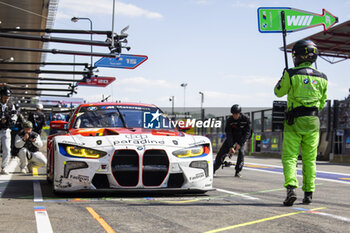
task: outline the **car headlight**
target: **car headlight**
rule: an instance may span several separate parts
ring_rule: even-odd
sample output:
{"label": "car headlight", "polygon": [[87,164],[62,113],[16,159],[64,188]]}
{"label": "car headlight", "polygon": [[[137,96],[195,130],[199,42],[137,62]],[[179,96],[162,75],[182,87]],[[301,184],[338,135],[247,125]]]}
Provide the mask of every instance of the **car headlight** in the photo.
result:
{"label": "car headlight", "polygon": [[64,144],[59,144],[59,150],[62,155],[69,157],[75,157],[93,159],[98,159],[103,157],[107,154],[106,152],[93,149],[89,148],[82,147],[74,145]]}
{"label": "car headlight", "polygon": [[179,158],[187,158],[198,157],[202,157],[208,155],[210,151],[209,146],[210,145],[202,145],[198,146],[187,148],[182,149],[172,152],[173,155]]}

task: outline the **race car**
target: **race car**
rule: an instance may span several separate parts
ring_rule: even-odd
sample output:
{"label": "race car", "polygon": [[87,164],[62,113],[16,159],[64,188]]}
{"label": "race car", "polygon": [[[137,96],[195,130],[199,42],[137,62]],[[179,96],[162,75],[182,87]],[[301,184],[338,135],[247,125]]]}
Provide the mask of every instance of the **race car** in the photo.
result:
{"label": "race car", "polygon": [[59,121],[52,121],[49,126],[57,133],[48,137],[47,146],[48,161],[47,166],[47,177],[52,186],[54,192],[70,192],[82,190],[104,190],[109,189],[127,191],[151,190],[182,191],[201,193],[212,190],[213,176],[213,159],[211,141],[206,137],[187,134],[177,129],[176,125],[155,105],[132,103],[100,103],[82,104],[76,109],[69,122]]}

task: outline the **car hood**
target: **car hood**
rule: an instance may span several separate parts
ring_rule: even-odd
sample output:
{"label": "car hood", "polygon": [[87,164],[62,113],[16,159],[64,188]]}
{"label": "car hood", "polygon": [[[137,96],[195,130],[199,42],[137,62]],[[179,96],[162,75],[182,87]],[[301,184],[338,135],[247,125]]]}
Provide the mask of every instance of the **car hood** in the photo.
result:
{"label": "car hood", "polygon": [[160,130],[148,129],[126,128],[107,128],[105,129],[97,128],[95,129],[78,129],[70,130],[69,133],[63,136],[56,136],[55,138],[56,142],[74,145],[97,148],[96,149],[104,147],[124,147],[126,148],[130,146],[143,146],[162,147],[162,146],[179,148],[190,147],[203,144],[210,144],[210,140],[206,137],[187,134],[176,130]]}
{"label": "car hood", "polygon": [[133,128],[84,128],[80,129],[71,129],[69,130],[69,134],[73,135],[92,136],[104,136],[111,135],[130,134],[148,134],[164,136],[182,136],[185,134],[184,133],[177,130],[169,129],[153,129]]}

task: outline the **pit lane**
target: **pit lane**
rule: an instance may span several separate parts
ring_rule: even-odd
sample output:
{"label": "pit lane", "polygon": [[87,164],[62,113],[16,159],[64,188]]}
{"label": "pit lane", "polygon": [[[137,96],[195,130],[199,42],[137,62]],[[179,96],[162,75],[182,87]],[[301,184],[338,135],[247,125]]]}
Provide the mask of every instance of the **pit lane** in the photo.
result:
{"label": "pit lane", "polygon": [[226,232],[347,232],[350,225],[350,202],[347,195],[350,183],[346,179],[349,175],[349,166],[326,163],[318,163],[318,171],[328,174],[333,178],[338,175],[338,180],[322,178],[317,179],[317,189],[314,196],[314,203],[308,206],[301,204],[303,194],[300,187],[297,191],[298,199],[293,207],[282,207],[282,202],[285,196],[285,190],[283,186],[283,174],[277,170],[281,163],[279,159],[261,159],[247,156],[242,178],[233,178],[234,167],[219,169],[214,178],[214,186],[217,191],[210,191],[203,195],[140,193],[129,194],[113,192],[101,193],[79,193],[67,195],[53,195],[41,168],[36,176],[14,173],[9,176],[0,176],[0,187],[1,197],[0,202],[2,215],[0,227],[0,232],[50,232],[50,226],[53,232]]}

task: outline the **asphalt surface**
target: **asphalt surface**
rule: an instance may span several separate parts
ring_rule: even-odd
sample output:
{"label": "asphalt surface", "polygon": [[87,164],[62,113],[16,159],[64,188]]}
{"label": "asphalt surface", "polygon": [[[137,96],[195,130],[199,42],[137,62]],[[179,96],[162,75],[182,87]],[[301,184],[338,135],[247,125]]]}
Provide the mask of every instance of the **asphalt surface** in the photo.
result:
{"label": "asphalt surface", "polygon": [[[77,193],[69,195],[53,195],[44,173],[44,169],[39,169],[38,174],[21,175],[18,167],[9,175],[0,175],[0,232],[14,232],[18,233],[37,232],[174,232],[326,232],[350,232],[350,165],[324,162],[317,162],[318,177],[316,181],[317,188],[314,194],[314,202],[310,205],[301,204],[303,193],[300,187],[297,191],[298,199],[292,207],[284,207],[282,203],[286,194],[283,184],[283,178],[280,159],[262,158],[246,156],[241,178],[234,178],[234,167],[228,167],[218,170],[214,178],[214,186],[217,191],[210,191],[203,195],[174,194],[134,193]],[[16,159],[11,163],[16,166]],[[300,185],[303,180],[299,175]],[[302,169],[300,163],[297,169]]]}

